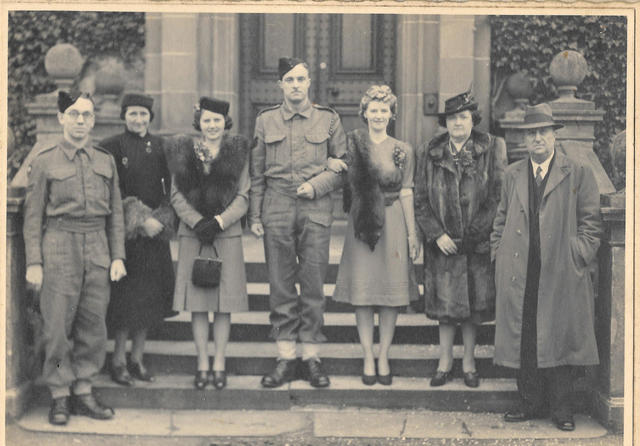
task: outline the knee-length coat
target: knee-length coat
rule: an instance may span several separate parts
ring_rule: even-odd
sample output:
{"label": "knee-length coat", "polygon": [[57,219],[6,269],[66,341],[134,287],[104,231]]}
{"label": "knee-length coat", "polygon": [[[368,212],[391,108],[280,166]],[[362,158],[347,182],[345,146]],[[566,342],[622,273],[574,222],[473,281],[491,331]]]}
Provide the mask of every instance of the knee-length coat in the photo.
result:
{"label": "knee-length coat", "polygon": [[[491,270],[489,240],[493,221],[498,203],[503,173],[506,166],[506,147],[503,140],[492,135],[474,130],[462,149],[457,164],[449,148],[449,134],[445,133],[436,137],[418,150],[415,180],[415,206],[416,220],[422,234],[424,249],[424,293],[427,317],[443,322],[456,322],[472,319],[476,322],[493,319],[495,292]],[[458,254],[446,256],[436,245],[436,240],[446,232],[458,246]]]}
{"label": "knee-length coat", "polygon": [[[549,172],[539,212],[541,270],[538,291],[537,320],[537,365],[544,368],[566,365],[594,365],[599,362],[594,331],[594,297],[588,266],[598,251],[601,232],[599,194],[594,174],[589,167],[568,158],[556,148],[555,159]],[[507,168],[491,239],[492,256],[496,262],[496,326],[494,363],[519,369],[522,328],[522,317],[529,249],[529,205],[528,170],[531,166],[528,158],[514,163]]]}

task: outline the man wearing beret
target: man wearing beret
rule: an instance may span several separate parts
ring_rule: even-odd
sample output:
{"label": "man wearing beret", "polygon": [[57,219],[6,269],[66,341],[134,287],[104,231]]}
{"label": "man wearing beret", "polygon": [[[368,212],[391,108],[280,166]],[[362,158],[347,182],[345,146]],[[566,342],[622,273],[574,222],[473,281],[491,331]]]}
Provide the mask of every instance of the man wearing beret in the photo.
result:
{"label": "man wearing beret", "polygon": [[[302,375],[313,387],[326,387],[331,383],[321,365],[318,353],[318,344],[327,340],[321,332],[325,302],[323,287],[329,258],[329,244],[333,203],[329,193],[340,185],[340,176],[327,168],[327,157],[342,158],[346,151],[346,139],[338,114],[330,108],[312,104],[308,97],[310,78],[307,64],[297,58],[280,58],[278,86],[283,90],[284,100],[282,104],[264,110],[257,116],[250,168],[251,178],[250,207],[248,217],[251,230],[258,237],[264,236],[266,260],[269,272],[272,337],[277,341],[278,359],[275,369],[263,377],[262,385],[271,389],[297,378],[296,342],[302,343]],[[300,297],[295,289],[296,278],[300,285]]]}
{"label": "man wearing beret", "polygon": [[499,365],[518,369],[517,383],[521,401],[519,405],[504,416],[506,422],[518,422],[550,415],[558,429],[568,431],[575,429],[570,396],[574,366],[598,365],[598,355],[594,330],[594,295],[588,267],[596,255],[600,241],[600,217],[599,194],[595,178],[590,167],[563,155],[562,145],[555,142],[555,130],[563,126],[554,122],[551,108],[547,103],[527,108],[522,128],[529,157],[509,165],[505,172],[500,199],[491,237],[491,255],[496,264],[496,325],[494,362]]}
{"label": "man wearing beret", "polygon": [[94,104],[89,95],[76,92],[68,93],[60,91],[58,98],[58,118],[63,130],[63,137],[59,143],[41,151],[30,165],[24,212],[24,235],[27,267],[26,274],[27,285],[40,292],[40,306],[43,318],[43,333],[45,348],[45,362],[43,368],[43,379],[53,398],[48,420],[53,424],[63,425],[68,422],[69,414],[85,415],[97,419],[111,419],[115,412],[97,400],[92,393],[92,380],[104,364],[106,349],[106,329],[105,318],[110,292],[109,279],[116,282],[126,275],[125,265],[123,210],[114,159],[108,152],[90,143],[90,133],[95,123]]}

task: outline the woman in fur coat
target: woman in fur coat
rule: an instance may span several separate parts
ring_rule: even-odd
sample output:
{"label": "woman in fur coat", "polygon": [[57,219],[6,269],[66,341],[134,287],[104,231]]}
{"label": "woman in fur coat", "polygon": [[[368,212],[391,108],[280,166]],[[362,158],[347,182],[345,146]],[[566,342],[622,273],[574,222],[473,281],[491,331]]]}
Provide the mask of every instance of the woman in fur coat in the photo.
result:
{"label": "woman in fur coat", "polygon": [[[240,221],[247,211],[250,182],[248,167],[249,142],[243,136],[229,136],[226,131],[231,127],[228,102],[202,97],[196,107],[193,125],[201,133],[201,137],[195,140],[187,136],[176,137],[171,140],[171,159],[170,166],[173,177],[171,202],[180,220],[178,233],[179,243],[179,256],[173,307],[177,311],[188,311],[192,313],[192,328],[197,354],[197,365],[194,384],[197,389],[204,389],[208,382],[218,389],[226,387],[225,353],[230,331],[230,313],[248,310],[245,269],[241,238],[242,230]],[[218,257],[222,260],[221,275],[219,285],[213,288],[200,287],[192,283],[192,271],[195,258],[199,256]],[[215,345],[215,357],[211,371],[207,349],[209,336],[209,312],[214,312],[213,333]]]}
{"label": "woman in fur coat", "polygon": [[[373,385],[376,381],[384,385],[391,385],[392,379],[388,356],[394,333],[398,310],[418,298],[418,293],[412,261],[419,255],[419,245],[415,228],[413,202],[414,153],[411,146],[388,135],[387,128],[396,113],[397,99],[388,86],[374,86],[367,90],[360,103],[360,115],[367,124],[368,130],[354,130],[347,135],[347,181],[344,187],[345,199],[345,211],[349,212],[348,226],[333,299],[339,301],[348,302],[354,305],[359,336],[364,354],[362,380],[365,385]],[[379,307],[380,348],[376,367],[373,350],[374,306]]]}
{"label": "woman in fur coat", "polygon": [[430,386],[440,386],[452,379],[453,343],[457,324],[461,324],[464,349],[462,364],[464,383],[470,387],[477,387],[479,383],[474,356],[476,333],[476,326],[493,318],[495,303],[494,276],[491,269],[489,239],[499,200],[501,183],[506,161],[506,148],[503,139],[472,129],[480,120],[477,104],[468,92],[446,100],[444,113],[440,114],[439,123],[447,128],[447,132],[436,137],[419,149],[417,159],[415,194],[416,219],[423,235],[424,257],[424,291],[427,317],[439,321],[440,356],[437,370]]}
{"label": "woman in fur coat", "polygon": [[[149,134],[148,127],[153,117],[151,97],[138,94],[126,94],[122,101],[121,119],[125,119],[125,132],[107,139],[100,144],[115,157],[119,176],[126,226],[126,260],[127,276],[119,282],[113,282],[110,302],[107,315],[107,324],[115,339],[115,346],[110,369],[112,380],[123,385],[132,385],[132,378],[152,382],[153,376],[143,364],[144,346],[148,328],[171,314],[171,301],[174,285],[174,273],[169,243],[174,231],[175,215],[169,203],[171,182],[164,151],[162,138]],[[132,338],[130,361],[126,361],[126,342],[130,334]]]}

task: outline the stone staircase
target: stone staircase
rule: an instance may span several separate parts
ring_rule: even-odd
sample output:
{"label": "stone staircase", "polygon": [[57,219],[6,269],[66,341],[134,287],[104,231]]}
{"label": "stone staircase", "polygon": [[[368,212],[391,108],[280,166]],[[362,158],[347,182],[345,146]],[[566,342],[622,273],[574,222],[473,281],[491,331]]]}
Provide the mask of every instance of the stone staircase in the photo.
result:
{"label": "stone staircase", "polygon": [[[463,385],[461,374],[462,345],[459,333],[455,342],[454,381],[442,387],[430,388],[428,378],[436,372],[438,358],[438,324],[426,318],[418,303],[399,315],[390,358],[394,380],[392,386],[365,386],[361,383],[362,355],[352,308],[348,305],[327,300],[324,332],[329,341],[321,346],[321,357],[332,382],[328,389],[314,389],[305,381],[296,381],[277,389],[263,389],[259,384],[261,376],[273,367],[277,346],[269,339],[268,298],[269,289],[262,241],[246,233],[243,239],[251,311],[233,314],[230,342],[227,348],[228,387],[220,392],[209,386],[203,391],[195,390],[192,383],[196,359],[190,324],[190,313],[182,313],[166,321],[150,332],[146,347],[145,361],[158,377],[152,384],[137,382],[134,387],[126,388],[112,383],[106,373],[99,377],[95,387],[104,400],[115,407],[174,409],[282,409],[302,405],[356,406],[380,408],[423,408],[442,410],[503,411],[516,401],[517,394],[512,370],[492,365],[494,324],[487,323],[479,327],[476,352],[477,367],[482,379],[479,389],[471,389]],[[345,221],[338,221],[333,225],[330,253],[330,266],[325,283],[325,293],[329,298],[333,293],[346,227]],[[48,404],[48,392],[41,388],[36,394],[37,404]],[[422,276],[421,265],[416,265],[419,281]],[[177,244],[172,244],[172,252],[176,259]],[[213,355],[215,348],[211,341],[209,352]],[[108,350],[113,351],[113,341],[109,340]]]}

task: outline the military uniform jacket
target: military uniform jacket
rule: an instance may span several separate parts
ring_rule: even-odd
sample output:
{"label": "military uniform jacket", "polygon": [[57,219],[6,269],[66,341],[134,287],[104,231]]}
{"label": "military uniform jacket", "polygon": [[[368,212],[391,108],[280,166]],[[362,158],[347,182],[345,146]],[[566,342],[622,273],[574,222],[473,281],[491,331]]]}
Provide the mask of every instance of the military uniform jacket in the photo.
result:
{"label": "military uniform jacket", "polygon": [[82,219],[100,217],[106,217],[106,232],[109,243],[111,261],[118,259],[125,259],[123,211],[116,166],[113,157],[103,149],[89,144],[80,150],[64,140],[57,144],[40,152],[31,165],[24,208],[24,235],[27,265],[42,264],[42,242],[43,228],[47,218],[58,217]]}
{"label": "military uniform jacket", "polygon": [[249,218],[249,224],[260,222],[262,204],[265,188],[271,187],[284,194],[295,196],[296,189],[304,182],[308,182],[313,186],[316,199],[322,197],[333,190],[341,184],[341,176],[327,169],[327,157],[342,158],[346,153],[346,138],[338,114],[330,108],[309,103],[298,113],[290,110],[286,103],[262,111],[258,116],[256,122],[254,146],[251,153],[251,163],[250,167],[251,183]]}

